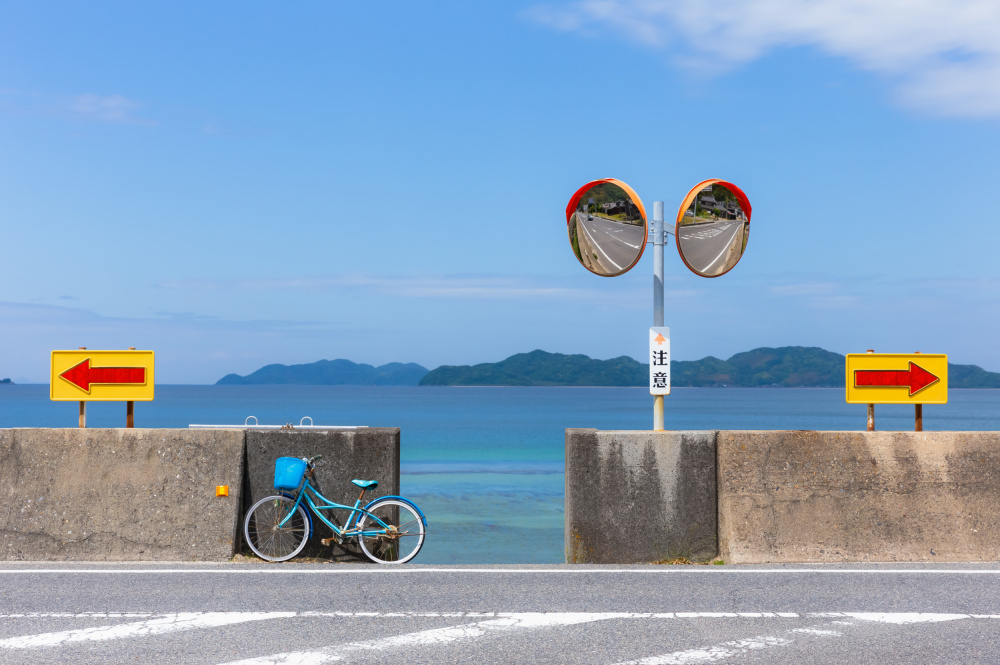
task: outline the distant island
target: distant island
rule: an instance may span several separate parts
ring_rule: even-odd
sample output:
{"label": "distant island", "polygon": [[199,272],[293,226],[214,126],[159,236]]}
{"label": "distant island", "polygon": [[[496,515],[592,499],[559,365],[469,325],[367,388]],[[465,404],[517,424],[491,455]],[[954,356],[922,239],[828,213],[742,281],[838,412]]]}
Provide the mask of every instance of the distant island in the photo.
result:
{"label": "distant island", "polygon": [[[516,354],[500,362],[463,366],[442,366],[430,371],[417,364],[392,363],[378,367],[344,360],[322,360],[315,363],[296,365],[269,365],[246,376],[231,374],[219,380],[218,385],[296,384],[303,385],[409,385],[432,386],[606,386],[639,387],[648,385],[648,366],[626,355],[602,361],[583,355],[569,355],[536,350],[529,353]],[[764,347],[736,354],[725,360],[710,356],[694,361],[672,361],[671,366],[671,384],[675,387],[844,387],[845,356],[818,348],[797,346],[774,348]],[[1000,388],[1000,373],[989,372],[977,366],[949,364],[949,386],[953,388]]]}
{"label": "distant island", "polygon": [[648,366],[641,364],[634,358],[623,356],[607,360],[592,359],[585,355],[567,355],[536,350],[529,353],[517,354],[497,363],[486,363],[469,366],[442,366],[431,371],[421,379],[419,385],[426,386],[627,386],[648,385]]}
{"label": "distant island", "polygon": [[391,363],[377,367],[366,364],[359,364],[338,358],[337,360],[321,360],[314,363],[294,365],[271,364],[245,376],[230,374],[219,380],[215,385],[252,385],[275,384],[326,385],[416,385],[428,373],[427,369],[417,364]]}
{"label": "distant island", "polygon": [[0,384],[13,384],[14,382],[9,378],[3,378],[5,379],[0,379]]}

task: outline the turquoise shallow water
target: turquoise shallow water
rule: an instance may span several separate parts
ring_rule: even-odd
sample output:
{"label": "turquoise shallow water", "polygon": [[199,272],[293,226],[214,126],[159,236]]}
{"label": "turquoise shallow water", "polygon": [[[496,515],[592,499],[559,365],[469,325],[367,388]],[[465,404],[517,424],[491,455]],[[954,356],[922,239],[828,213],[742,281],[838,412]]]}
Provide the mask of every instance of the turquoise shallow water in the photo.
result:
{"label": "turquoise shallow water", "polygon": [[[428,542],[417,560],[422,563],[546,563],[563,561],[564,429],[571,426],[604,429],[650,429],[652,422],[652,399],[643,388],[476,388],[317,386],[158,386],[155,402],[135,404],[137,427],[185,427],[191,424],[240,424],[251,414],[263,424],[298,423],[303,416],[311,416],[315,423],[401,427],[402,493],[415,500],[429,517]],[[783,429],[862,430],[865,426],[865,406],[845,404],[843,389],[676,389],[666,399],[667,429]],[[49,402],[47,385],[0,386],[0,427],[75,427],[77,404]],[[952,390],[948,405],[923,407],[926,430],[1000,430],[1000,390]],[[875,421],[879,430],[913,430],[913,407],[878,406]],[[125,421],[124,403],[90,403],[87,423],[93,427],[122,427]]]}

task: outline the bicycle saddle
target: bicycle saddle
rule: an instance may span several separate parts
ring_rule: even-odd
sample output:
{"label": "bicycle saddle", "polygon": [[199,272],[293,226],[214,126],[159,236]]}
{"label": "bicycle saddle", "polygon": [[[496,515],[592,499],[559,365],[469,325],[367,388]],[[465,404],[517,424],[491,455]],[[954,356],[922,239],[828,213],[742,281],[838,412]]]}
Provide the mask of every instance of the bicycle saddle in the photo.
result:
{"label": "bicycle saddle", "polygon": [[351,481],[351,482],[358,487],[365,490],[377,488],[379,482],[375,480],[361,480],[355,479]]}

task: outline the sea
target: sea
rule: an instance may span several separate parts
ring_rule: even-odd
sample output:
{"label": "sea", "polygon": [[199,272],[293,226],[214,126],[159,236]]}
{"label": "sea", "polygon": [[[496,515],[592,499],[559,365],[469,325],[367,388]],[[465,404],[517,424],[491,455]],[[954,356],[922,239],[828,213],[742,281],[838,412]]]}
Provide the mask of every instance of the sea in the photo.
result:
{"label": "sea", "polygon": [[[427,543],[415,562],[432,564],[459,563],[558,563],[564,561],[564,434],[565,428],[652,429],[652,399],[645,388],[571,387],[426,387],[157,385],[155,401],[135,403],[136,427],[186,428],[191,424],[241,425],[252,415],[263,425],[299,424],[306,415],[317,425],[357,425],[401,427],[401,494],[414,500],[428,517]],[[844,389],[746,388],[676,388],[664,399],[667,430],[865,430],[866,406],[845,404]],[[49,401],[48,385],[0,385],[0,427],[76,427],[77,403]],[[950,390],[948,404],[923,406],[924,430],[1000,431],[1000,390]],[[876,430],[913,430],[913,406],[877,405]],[[125,420],[124,403],[89,403],[87,419],[90,427],[123,427]]]}

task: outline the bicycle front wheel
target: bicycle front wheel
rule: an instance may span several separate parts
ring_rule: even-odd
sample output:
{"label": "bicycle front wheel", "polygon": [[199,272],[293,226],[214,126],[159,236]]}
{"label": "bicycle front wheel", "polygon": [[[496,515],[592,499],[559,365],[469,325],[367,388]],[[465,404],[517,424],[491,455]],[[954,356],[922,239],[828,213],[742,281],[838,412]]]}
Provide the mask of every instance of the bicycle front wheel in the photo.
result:
{"label": "bicycle front wheel", "polygon": [[376,563],[387,564],[398,564],[407,562],[417,555],[423,544],[425,535],[425,527],[424,520],[415,507],[407,502],[396,499],[387,498],[375,501],[359,519],[357,523],[358,530],[364,532],[358,539],[361,547],[366,556]]}
{"label": "bicycle front wheel", "polygon": [[[255,554],[264,560],[278,562],[292,558],[303,549],[309,536],[309,523],[306,513],[300,504],[296,509],[294,500],[284,496],[269,496],[255,503],[248,512],[244,525],[244,534],[247,543]],[[282,526],[278,526],[294,509],[294,513]]]}

